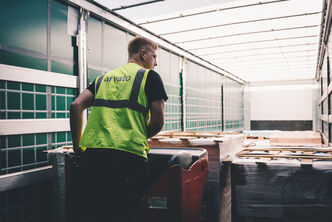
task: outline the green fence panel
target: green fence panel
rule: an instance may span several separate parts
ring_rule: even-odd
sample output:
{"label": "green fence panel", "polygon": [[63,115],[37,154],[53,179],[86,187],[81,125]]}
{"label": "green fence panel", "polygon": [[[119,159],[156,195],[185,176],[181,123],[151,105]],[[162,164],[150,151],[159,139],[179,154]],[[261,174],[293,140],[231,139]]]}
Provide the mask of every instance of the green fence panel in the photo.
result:
{"label": "green fence panel", "polygon": [[185,99],[186,107],[186,131],[220,131],[222,128],[221,117],[222,101],[221,90],[222,80],[220,75],[208,69],[190,61],[187,61],[186,65],[185,84],[186,95]]}
{"label": "green fence panel", "polygon": [[225,116],[225,130],[228,131],[239,130],[243,129],[244,125],[243,96],[243,86],[239,83],[233,80],[226,78],[224,83],[224,94],[225,104],[224,108]]}

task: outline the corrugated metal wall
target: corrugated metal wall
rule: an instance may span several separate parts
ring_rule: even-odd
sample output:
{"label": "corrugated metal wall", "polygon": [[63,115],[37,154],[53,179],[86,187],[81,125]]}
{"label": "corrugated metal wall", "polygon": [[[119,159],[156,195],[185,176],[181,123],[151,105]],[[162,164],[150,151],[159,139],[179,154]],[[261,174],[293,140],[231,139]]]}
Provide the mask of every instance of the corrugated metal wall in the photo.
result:
{"label": "corrugated metal wall", "polygon": [[[39,70],[49,71],[56,75],[60,73],[68,75],[77,75],[76,65],[77,57],[76,55],[75,38],[67,34],[67,14],[68,6],[54,1],[50,1],[49,13],[46,0],[24,1],[15,0],[2,2],[0,17],[0,63],[15,66],[17,66]],[[0,82],[0,95],[1,119],[34,119],[57,118],[68,118],[70,104],[74,101],[77,89],[20,82],[18,78],[18,82],[2,80]],[[70,131],[58,132],[53,132],[51,125],[48,133],[43,133],[1,136],[1,174],[6,174],[29,169],[49,164],[47,154],[42,151],[69,144],[71,140]],[[50,16],[49,24],[47,26],[48,16]],[[50,35],[46,34],[50,31]]]}
{"label": "corrugated metal wall", "polygon": [[197,64],[190,61],[189,60],[186,64],[185,88],[186,92],[185,102],[186,106],[186,131],[222,131],[222,111],[221,113],[222,105],[222,83],[223,79],[220,75]]}
{"label": "corrugated metal wall", "polygon": [[[8,65],[52,72],[54,76],[58,73],[77,76],[76,64],[77,60],[75,38],[67,34],[67,6],[56,1],[38,0],[30,1],[6,0],[1,2],[0,13],[0,63]],[[38,84],[15,81],[8,81],[1,79],[0,84],[0,119],[48,119],[69,118],[69,108],[76,95],[76,89],[46,84]],[[48,132],[13,135],[0,135],[1,151],[1,164],[0,173],[12,175],[12,173],[41,167],[49,164],[48,155],[43,151],[72,143],[70,131],[54,132],[51,125]],[[52,201],[52,185],[51,176],[45,182],[32,184],[0,192],[0,221],[51,221]]]}
{"label": "corrugated metal wall", "polygon": [[224,101],[225,107],[224,105],[225,113],[225,123],[224,121],[225,127],[225,131],[234,130],[238,130],[243,129],[244,125],[244,116],[243,112],[244,108],[243,91],[243,85],[242,85],[235,81],[230,79],[225,78],[225,82],[224,93],[225,97]]}
{"label": "corrugated metal wall", "polygon": [[320,53],[318,61],[319,66],[317,71],[319,84],[319,96],[320,96],[318,104],[319,108],[319,117],[318,126],[322,135],[323,140],[325,144],[331,144],[332,140],[332,123],[331,119],[332,109],[332,89],[331,82],[332,76],[331,67],[330,56],[332,49],[332,39],[330,35],[331,29],[331,25],[332,15],[331,11],[332,9],[332,5],[330,0],[325,0],[324,4],[327,9],[327,12],[323,20],[324,24],[324,29],[322,29],[323,34],[321,37],[321,44]]}
{"label": "corrugated metal wall", "polygon": [[164,82],[164,86],[168,96],[168,100],[165,104],[165,124],[163,130],[166,131],[181,131],[183,128],[182,117],[182,113],[183,105],[181,101],[181,95],[182,91],[181,84],[181,77],[182,79],[180,67],[181,57],[165,49],[161,48],[158,51],[157,60],[158,64],[155,70],[160,74]]}

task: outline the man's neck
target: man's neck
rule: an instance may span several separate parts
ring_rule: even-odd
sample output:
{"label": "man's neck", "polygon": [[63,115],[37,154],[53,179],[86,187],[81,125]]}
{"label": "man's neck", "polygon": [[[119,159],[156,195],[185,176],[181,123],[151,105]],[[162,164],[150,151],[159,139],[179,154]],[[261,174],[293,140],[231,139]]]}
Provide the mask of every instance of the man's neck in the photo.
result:
{"label": "man's neck", "polygon": [[134,63],[142,67],[144,67],[143,64],[143,62],[141,61],[135,60],[137,59],[130,58],[128,61],[128,63]]}

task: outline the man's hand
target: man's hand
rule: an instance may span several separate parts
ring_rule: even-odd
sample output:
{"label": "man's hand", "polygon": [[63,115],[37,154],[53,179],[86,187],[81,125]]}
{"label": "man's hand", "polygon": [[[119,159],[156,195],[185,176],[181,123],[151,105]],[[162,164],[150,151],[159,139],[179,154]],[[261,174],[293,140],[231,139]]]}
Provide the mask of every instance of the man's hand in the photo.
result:
{"label": "man's hand", "polygon": [[79,147],[74,147],[73,149],[76,154],[79,154],[83,153],[83,150]]}

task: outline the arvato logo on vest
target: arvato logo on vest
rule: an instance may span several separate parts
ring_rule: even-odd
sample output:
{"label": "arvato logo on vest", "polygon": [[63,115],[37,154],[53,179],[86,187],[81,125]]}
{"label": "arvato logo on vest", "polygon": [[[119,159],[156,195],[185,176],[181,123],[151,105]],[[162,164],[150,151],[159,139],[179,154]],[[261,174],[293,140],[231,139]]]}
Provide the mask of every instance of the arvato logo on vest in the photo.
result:
{"label": "arvato logo on vest", "polygon": [[120,77],[122,76],[119,77],[115,76],[106,77],[104,80],[104,82],[111,82],[113,79],[113,83],[114,82],[129,81],[131,78],[131,76],[129,76],[123,75],[125,76]]}

